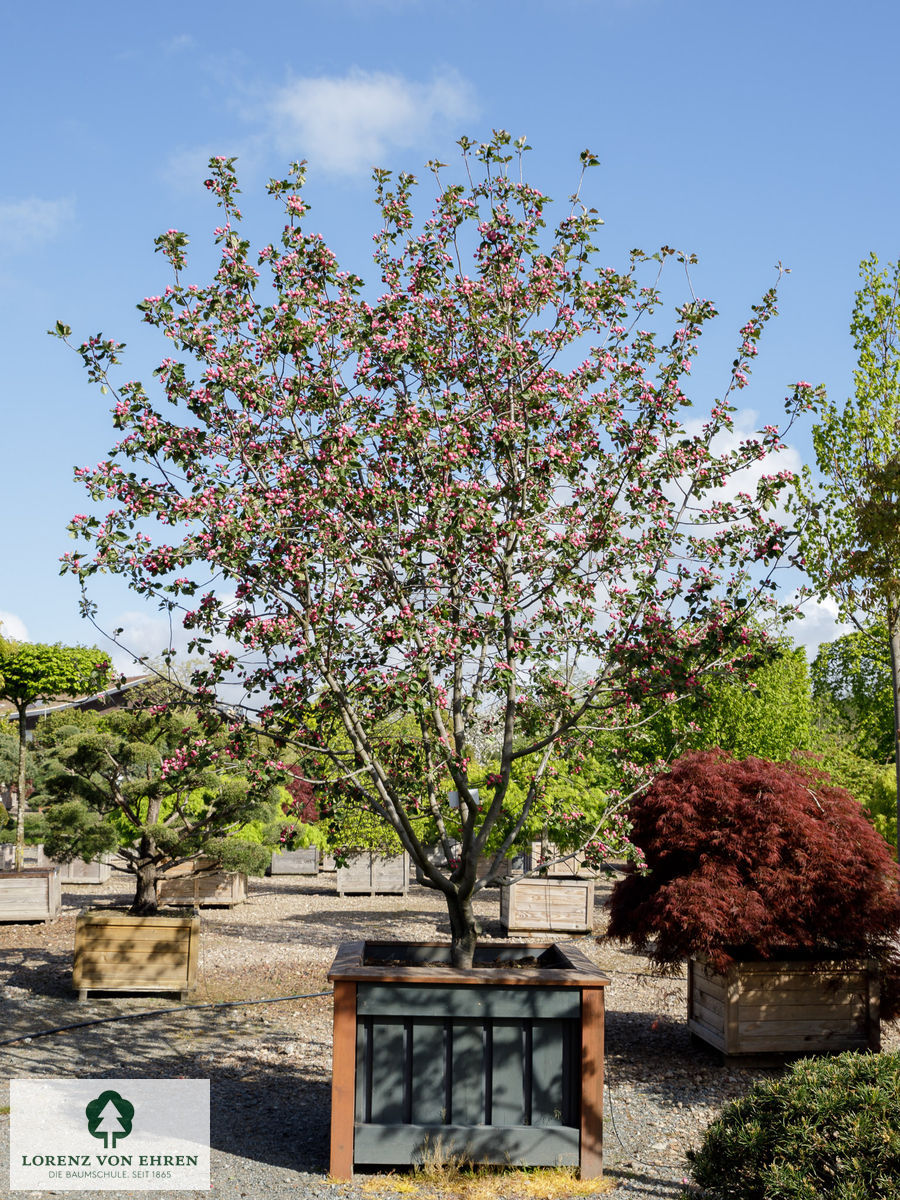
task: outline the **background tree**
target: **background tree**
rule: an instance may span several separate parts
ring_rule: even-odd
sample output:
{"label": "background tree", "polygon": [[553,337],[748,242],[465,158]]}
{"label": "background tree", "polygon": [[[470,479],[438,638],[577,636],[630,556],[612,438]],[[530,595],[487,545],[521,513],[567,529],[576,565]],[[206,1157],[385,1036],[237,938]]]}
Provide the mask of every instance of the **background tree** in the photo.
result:
{"label": "background tree", "polygon": [[97,648],[75,647],[17,642],[5,639],[0,633],[0,698],[7,700],[15,707],[18,723],[17,816],[15,870],[22,870],[25,840],[25,801],[27,781],[27,709],[35,702],[61,696],[73,696],[97,692],[107,683],[111,669],[109,661]]}
{"label": "background tree", "polygon": [[[545,779],[555,759],[577,760],[599,732],[628,725],[641,702],[666,703],[696,687],[703,675],[740,671],[749,654],[746,619],[771,600],[772,573],[785,548],[785,529],[768,513],[790,473],[765,474],[743,492],[722,491],[783,444],[775,425],[728,448],[736,393],[745,386],[763,329],[775,310],[774,287],[752,309],[723,390],[702,422],[682,423],[691,361],[715,306],[692,295],[675,307],[674,331],[660,335],[659,273],[675,252],[634,253],[622,272],[597,264],[598,217],[575,194],[553,224],[548,198],[521,177],[525,144],[499,132],[486,144],[462,140],[463,182],[443,183],[444,164],[430,163],[439,194],[418,223],[412,209],[413,176],[374,172],[381,223],[374,239],[375,285],[341,269],[319,234],[308,231],[301,166],[268,186],[285,213],[280,238],[252,257],[241,233],[234,160],[212,159],[208,186],[221,206],[219,267],[209,284],[185,281],[187,236],[172,229],[156,241],[175,272],[170,285],[138,306],[171,348],[157,373],[167,404],[156,406],[141,383],[113,380],[122,345],[99,334],[79,347],[91,379],[113,389],[120,442],[105,462],[79,472],[92,496],[113,508],[76,516],[71,529],[87,541],[65,564],[85,583],[94,571],[111,570],[182,615],[210,666],[194,676],[202,698],[229,679],[258,701],[261,723],[303,755],[307,777],[387,823],[448,905],[455,963],[470,964],[476,939],[472,895],[492,877],[476,878],[476,864],[498,826],[505,831],[492,860],[495,873],[546,795]],[[498,766],[474,799],[469,770],[478,738],[490,745]],[[516,818],[507,820],[507,797],[519,761],[530,763],[526,792]],[[404,717],[418,729],[413,753],[400,753],[389,726]],[[786,402],[789,422],[810,403],[810,385],[800,383]],[[428,861],[422,836],[438,832],[445,863]]]}
{"label": "background tree", "polygon": [[857,291],[850,328],[859,360],[854,376],[855,392],[842,409],[822,398],[817,406],[820,419],[813,432],[816,462],[823,481],[815,487],[808,467],[797,490],[797,509],[816,518],[805,525],[802,549],[806,567],[819,597],[834,596],[842,618],[852,621],[873,646],[886,639],[891,665],[892,754],[900,806],[900,609],[900,358],[898,292],[900,288],[900,262],[880,270],[874,253],[861,263],[862,287]]}
{"label": "background tree", "polygon": [[752,756],[779,762],[790,761],[798,751],[808,750],[811,745],[814,708],[805,649],[792,646],[787,638],[773,638],[761,646],[762,661],[742,679],[713,679],[697,694],[662,710],[632,736],[632,753],[636,752],[633,739],[641,736],[648,761],[661,760],[668,762],[688,750],[709,750],[719,748],[739,759]]}
{"label": "background tree", "polygon": [[168,700],[158,686],[134,708],[113,711],[76,724],[59,723],[43,737],[44,785],[40,798],[46,809],[47,834],[44,849],[55,860],[92,859],[114,849],[136,881],[131,913],[152,916],[157,910],[157,882],[167,868],[222,848],[221,839],[255,818],[274,818],[273,775],[255,759],[252,734],[244,724],[232,722],[222,714],[199,723],[195,714]]}
{"label": "background tree", "polygon": [[890,639],[883,623],[844,635],[820,647],[811,668],[811,680],[815,699],[825,706],[853,737],[856,749],[860,755],[882,764],[895,762],[895,737],[893,715],[893,687],[890,652]]}

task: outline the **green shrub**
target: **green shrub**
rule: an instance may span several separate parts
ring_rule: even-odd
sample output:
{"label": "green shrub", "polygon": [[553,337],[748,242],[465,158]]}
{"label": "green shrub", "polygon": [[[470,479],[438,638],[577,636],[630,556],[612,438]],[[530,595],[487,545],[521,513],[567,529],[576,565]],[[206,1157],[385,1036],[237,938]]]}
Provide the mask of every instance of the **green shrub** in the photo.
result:
{"label": "green shrub", "polygon": [[729,1104],[707,1130],[701,1149],[687,1153],[693,1176],[705,1195],[716,1200],[900,1200],[900,1057],[896,1054],[872,1055],[849,1052],[830,1058],[810,1058],[797,1061],[784,1076],[757,1082],[746,1096]]}
{"label": "green shrub", "polygon": [[258,842],[230,837],[210,840],[207,847],[207,853],[220,862],[223,869],[230,871],[239,871],[251,876],[262,877],[271,862],[271,848]]}

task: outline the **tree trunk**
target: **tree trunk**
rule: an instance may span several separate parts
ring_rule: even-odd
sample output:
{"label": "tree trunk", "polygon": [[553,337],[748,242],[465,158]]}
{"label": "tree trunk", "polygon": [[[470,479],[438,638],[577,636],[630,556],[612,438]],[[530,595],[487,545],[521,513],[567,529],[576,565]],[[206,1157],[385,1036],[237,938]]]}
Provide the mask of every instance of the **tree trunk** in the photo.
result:
{"label": "tree trunk", "polygon": [[22,871],[24,862],[25,830],[26,757],[27,753],[27,725],[26,721],[27,709],[26,705],[17,705],[19,734],[18,763],[16,843],[14,866],[15,871]]}
{"label": "tree trunk", "polygon": [[889,626],[894,714],[894,744],[897,826],[897,853],[900,860],[900,619],[895,619]]}
{"label": "tree trunk", "polygon": [[136,891],[134,901],[130,910],[131,915],[140,916],[156,916],[158,911],[157,882],[157,863],[154,855],[155,847],[145,834],[140,842],[140,858],[137,865],[136,876]]}
{"label": "tree trunk", "polygon": [[463,897],[457,892],[447,894],[447,899],[451,930],[451,962],[454,967],[469,968],[473,966],[474,952],[480,930],[473,911],[471,895]]}

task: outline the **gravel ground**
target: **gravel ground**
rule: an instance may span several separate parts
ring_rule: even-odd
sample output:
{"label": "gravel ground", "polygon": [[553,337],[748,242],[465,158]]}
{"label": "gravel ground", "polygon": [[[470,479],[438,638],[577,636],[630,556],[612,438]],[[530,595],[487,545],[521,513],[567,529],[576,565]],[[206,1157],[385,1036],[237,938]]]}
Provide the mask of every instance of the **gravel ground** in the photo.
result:
{"label": "gravel ground", "polygon": [[[85,1028],[0,1047],[0,1196],[8,1178],[8,1082],[11,1077],[46,1076],[160,1078],[195,1077],[211,1079],[212,1194],[218,1198],[364,1200],[365,1177],[348,1186],[327,1181],[330,1099],[331,1001],[328,995],[266,1004],[192,1010]],[[685,1025],[686,979],[652,977],[645,958],[582,937],[576,940],[585,953],[608,972],[604,1196],[609,1200],[676,1200],[686,1171],[684,1157],[719,1108],[772,1069],[723,1066],[719,1055],[692,1044]],[[423,941],[447,935],[442,900],[414,885],[407,896],[337,897],[333,875],[251,880],[249,902],[234,909],[204,909],[199,987],[193,1003],[276,997],[327,991],[326,973],[339,941],[367,937]],[[1,1040],[92,1018],[171,1007],[178,1002],[168,997],[91,998],[79,1005],[70,990],[71,956],[76,912],[98,900],[111,903],[124,886],[115,880],[99,888],[64,888],[64,915],[51,925],[0,925]],[[476,906],[487,937],[500,937],[498,892],[491,890]],[[896,1029],[888,1029],[884,1041],[888,1050],[900,1047]],[[602,887],[596,912],[595,931],[603,929]],[[108,1198],[165,1193],[103,1192]],[[172,1199],[210,1194],[178,1191]],[[89,1192],[63,1192],[68,1197],[90,1196]]]}

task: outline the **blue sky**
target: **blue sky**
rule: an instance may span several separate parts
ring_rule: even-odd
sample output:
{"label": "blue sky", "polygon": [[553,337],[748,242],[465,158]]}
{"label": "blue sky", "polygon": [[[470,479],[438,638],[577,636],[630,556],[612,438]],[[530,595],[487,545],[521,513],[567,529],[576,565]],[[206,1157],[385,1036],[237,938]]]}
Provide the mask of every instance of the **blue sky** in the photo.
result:
{"label": "blue sky", "polygon": [[[873,250],[885,261],[898,257],[898,94],[895,64],[900,25],[897,3],[767,0],[749,6],[720,0],[294,0],[290,3],[189,0],[178,7],[93,2],[79,6],[52,1],[6,11],[2,57],[4,171],[0,180],[0,394],[3,403],[0,442],[0,617],[8,633],[41,641],[94,642],[97,635],[79,616],[76,583],[58,575],[58,558],[70,546],[64,526],[86,504],[71,469],[104,458],[114,439],[105,396],[88,386],[76,358],[44,332],[61,317],[80,339],[100,330],[129,343],[128,377],[148,377],[164,348],[140,324],[134,305],[168,281],[152,239],[170,226],[191,234],[200,274],[216,211],[202,184],[210,154],[238,155],[249,231],[259,244],[274,236],[278,210],[264,195],[264,183],[295,158],[308,158],[312,217],[347,267],[365,275],[375,218],[369,171],[374,164],[418,172],[428,201],[427,159],[451,160],[460,134],[484,139],[496,127],[530,140],[529,180],[562,199],[577,183],[579,151],[590,147],[602,163],[589,177],[586,196],[606,221],[599,241],[607,263],[623,267],[627,249],[668,244],[699,254],[693,288],[716,301],[722,314],[695,375],[698,413],[724,384],[739,326],[782,262],[788,266],[778,318],[765,337],[739,426],[778,419],[788,386],[798,378],[823,383],[839,401],[852,391],[853,352],[847,326],[861,258]],[[166,637],[155,614],[112,581],[97,591],[104,626],[125,625],[140,652],[154,652]],[[828,613],[818,609],[796,636],[811,646],[835,633]],[[810,459],[809,421],[791,437],[790,466]]]}

